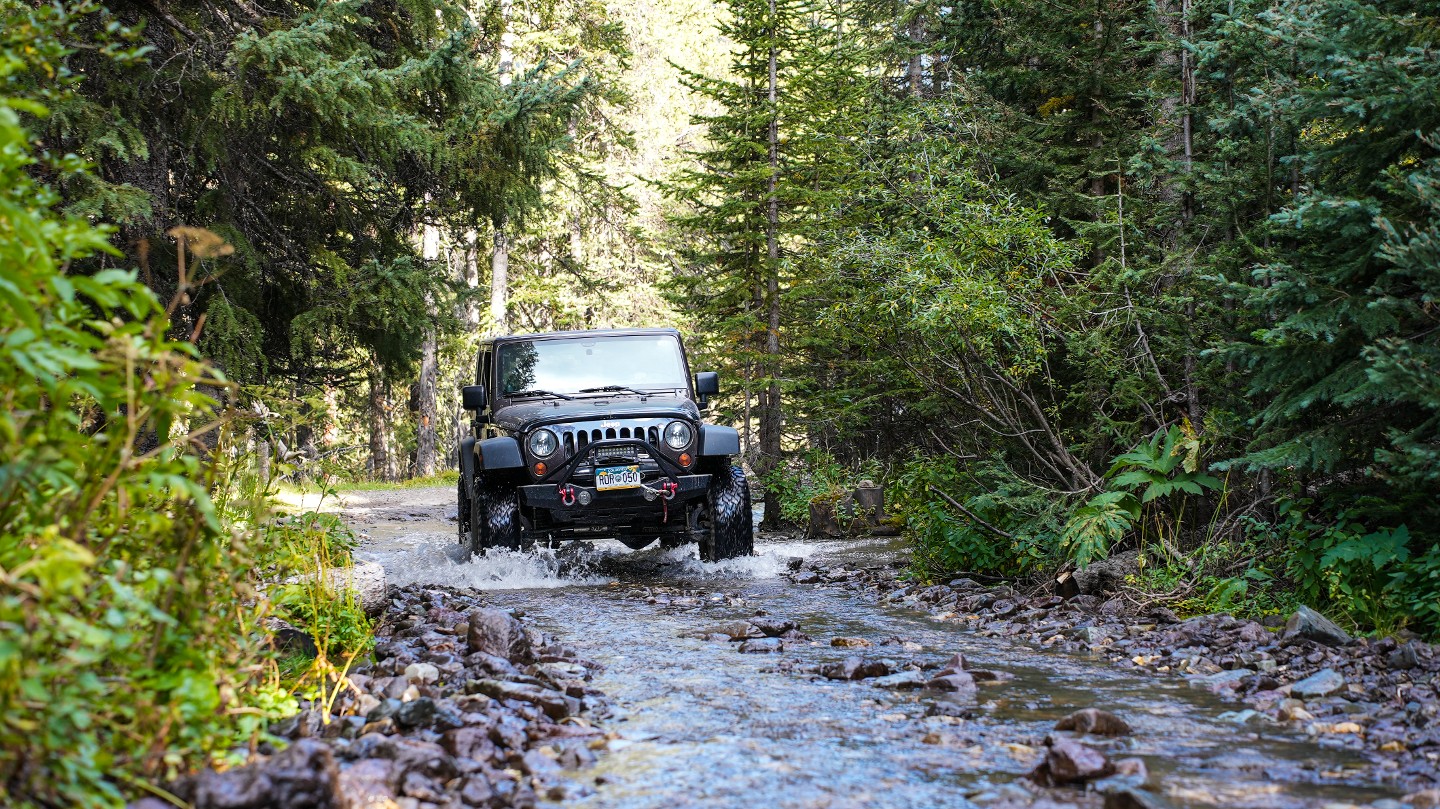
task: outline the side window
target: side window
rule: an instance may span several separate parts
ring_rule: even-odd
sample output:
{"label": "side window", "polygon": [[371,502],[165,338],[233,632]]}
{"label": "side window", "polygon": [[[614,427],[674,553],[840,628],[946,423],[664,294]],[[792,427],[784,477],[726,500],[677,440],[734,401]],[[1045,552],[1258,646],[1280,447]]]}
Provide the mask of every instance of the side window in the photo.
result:
{"label": "side window", "polygon": [[490,386],[490,359],[491,355],[489,349],[482,349],[478,354],[477,358],[476,377],[475,384]]}

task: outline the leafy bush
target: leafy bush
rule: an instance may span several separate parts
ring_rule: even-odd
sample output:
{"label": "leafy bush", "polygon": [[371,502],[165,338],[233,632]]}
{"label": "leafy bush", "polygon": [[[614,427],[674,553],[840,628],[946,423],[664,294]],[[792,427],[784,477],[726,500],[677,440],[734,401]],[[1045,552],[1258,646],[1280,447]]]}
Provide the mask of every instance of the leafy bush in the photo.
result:
{"label": "leafy bush", "polygon": [[[897,513],[902,516],[914,543],[912,574],[923,581],[937,580],[959,571],[1023,576],[1057,562],[1059,523],[1068,502],[1015,477],[1000,464],[979,464],[963,469],[952,459],[924,458],[903,467],[887,498]],[[945,500],[945,496],[964,506],[967,515]]]}
{"label": "leafy bush", "polygon": [[[255,583],[270,551],[249,529],[260,522],[247,499],[231,497],[236,466],[229,426],[205,391],[229,386],[198,358],[192,345],[170,339],[165,309],[132,272],[108,269],[87,276],[70,271],[72,262],[110,252],[106,229],[56,211],[57,195],[34,177],[77,178],[88,171],[77,159],[44,153],[20,117],[47,114],[39,99],[63,103],[66,87],[32,77],[65,77],[63,39],[79,40],[83,18],[100,12],[85,3],[69,11],[59,6],[7,7],[0,25],[0,802],[7,806],[116,806],[187,769],[238,755],[271,720],[296,710],[296,702],[260,664],[272,657],[261,621],[270,605]],[[348,553],[332,524],[316,519],[297,539],[329,554]],[[107,27],[119,41],[101,43],[123,57],[123,28]]]}
{"label": "leafy bush", "polygon": [[811,504],[823,502],[836,503],[864,479],[877,479],[881,477],[878,465],[872,464],[858,470],[848,469],[824,449],[812,449],[802,455],[776,467],[763,481],[766,487],[778,494],[782,522],[795,525],[805,525],[809,521]]}

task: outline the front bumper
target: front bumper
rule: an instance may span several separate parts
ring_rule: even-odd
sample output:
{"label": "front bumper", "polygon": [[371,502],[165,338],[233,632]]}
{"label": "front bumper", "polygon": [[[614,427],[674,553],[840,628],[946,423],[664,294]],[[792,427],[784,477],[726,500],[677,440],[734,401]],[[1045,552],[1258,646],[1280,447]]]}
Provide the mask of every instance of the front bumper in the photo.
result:
{"label": "front bumper", "polygon": [[[663,497],[643,487],[617,490],[599,491],[592,487],[575,484],[544,483],[518,487],[521,506],[548,510],[554,519],[563,522],[594,523],[608,521],[608,517],[652,514],[661,510]],[[704,496],[708,488],[711,476],[707,474],[693,474],[660,479],[674,481],[677,485],[673,497],[666,501],[673,512],[675,505]],[[646,484],[655,490],[657,480]],[[561,495],[568,488],[569,495]]]}

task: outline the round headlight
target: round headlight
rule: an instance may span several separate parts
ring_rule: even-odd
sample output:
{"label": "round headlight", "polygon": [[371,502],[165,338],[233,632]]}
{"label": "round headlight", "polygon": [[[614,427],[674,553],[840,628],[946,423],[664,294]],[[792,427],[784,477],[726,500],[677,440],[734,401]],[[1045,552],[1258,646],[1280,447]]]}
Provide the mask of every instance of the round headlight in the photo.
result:
{"label": "round headlight", "polygon": [[548,457],[558,449],[559,441],[555,433],[547,429],[542,429],[536,431],[529,436],[527,443],[527,447],[531,455],[538,458]]}
{"label": "round headlight", "polygon": [[694,436],[693,429],[684,421],[673,421],[666,426],[664,433],[664,440],[669,447],[676,450],[682,449],[690,444]]}

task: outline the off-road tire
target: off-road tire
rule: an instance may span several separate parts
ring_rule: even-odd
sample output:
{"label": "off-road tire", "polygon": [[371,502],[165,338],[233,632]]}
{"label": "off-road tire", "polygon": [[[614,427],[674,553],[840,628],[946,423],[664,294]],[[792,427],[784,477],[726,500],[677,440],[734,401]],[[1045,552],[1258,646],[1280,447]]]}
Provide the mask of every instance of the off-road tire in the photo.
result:
{"label": "off-road tire", "polygon": [[467,481],[463,472],[462,472],[457,482],[457,518],[458,544],[469,546],[472,541],[471,533],[472,529],[472,508],[471,499],[467,490]]}
{"label": "off-road tire", "polygon": [[473,486],[472,505],[472,524],[470,550],[473,555],[483,555],[489,548],[523,549],[520,512],[516,487],[497,480],[487,480],[477,475]]}
{"label": "off-road tire", "polygon": [[699,554],[702,561],[715,562],[737,557],[753,555],[753,522],[749,486],[742,468],[725,463],[713,469],[706,499],[705,525],[699,545]]}

